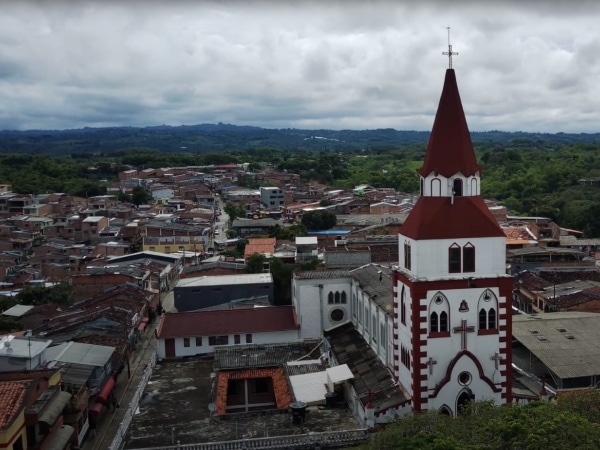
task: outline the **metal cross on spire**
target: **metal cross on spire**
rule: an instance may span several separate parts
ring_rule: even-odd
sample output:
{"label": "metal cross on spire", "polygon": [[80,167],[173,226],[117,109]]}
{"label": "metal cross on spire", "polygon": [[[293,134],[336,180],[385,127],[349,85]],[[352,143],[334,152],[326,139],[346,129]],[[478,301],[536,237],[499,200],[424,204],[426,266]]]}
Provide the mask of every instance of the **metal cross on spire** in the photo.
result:
{"label": "metal cross on spire", "polygon": [[457,55],[460,53],[456,52],[453,52],[451,43],[450,42],[450,27],[447,27],[448,33],[448,52],[444,52],[441,54],[448,56],[449,60],[449,68],[452,68],[452,57],[453,55]]}

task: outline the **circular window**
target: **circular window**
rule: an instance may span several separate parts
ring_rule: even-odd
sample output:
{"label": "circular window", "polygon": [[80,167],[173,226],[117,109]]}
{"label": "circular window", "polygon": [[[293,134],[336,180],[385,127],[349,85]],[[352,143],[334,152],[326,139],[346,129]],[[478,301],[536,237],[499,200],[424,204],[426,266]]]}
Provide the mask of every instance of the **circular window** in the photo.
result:
{"label": "circular window", "polygon": [[458,379],[459,384],[464,385],[462,386],[468,385],[471,383],[472,379],[472,377],[470,373],[466,372],[463,372],[459,374]]}
{"label": "circular window", "polygon": [[441,297],[436,297],[435,299],[435,303],[439,305],[442,304],[443,301]]}
{"label": "circular window", "polygon": [[344,310],[340,309],[333,309],[330,314],[331,321],[338,322],[343,320],[345,315]]}

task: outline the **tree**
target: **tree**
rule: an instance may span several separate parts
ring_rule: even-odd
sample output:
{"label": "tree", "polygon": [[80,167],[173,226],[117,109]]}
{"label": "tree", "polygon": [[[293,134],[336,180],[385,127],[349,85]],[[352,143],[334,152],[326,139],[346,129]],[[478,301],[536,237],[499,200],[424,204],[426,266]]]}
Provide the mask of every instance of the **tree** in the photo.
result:
{"label": "tree", "polygon": [[506,405],[502,407],[495,406],[490,402],[476,402],[469,405],[463,413],[454,418],[431,412],[404,417],[388,427],[361,448],[365,450],[385,449],[419,449],[430,450],[453,449],[531,449],[577,449],[600,448],[600,427],[579,413],[577,408],[561,407],[560,398],[558,403],[536,402],[525,405]]}
{"label": "tree", "polygon": [[64,306],[70,306],[71,302],[72,286],[67,282],[62,282],[51,287],[27,287],[17,294],[16,299],[19,303],[26,305],[31,305],[35,306],[50,303],[55,303]]}
{"label": "tree", "polygon": [[266,259],[265,255],[259,253],[255,253],[247,258],[245,271],[248,273],[262,273]]}
{"label": "tree", "polygon": [[149,202],[152,197],[147,190],[140,186],[137,186],[132,189],[131,200],[137,207],[141,204],[145,204]]}
{"label": "tree", "polygon": [[227,202],[223,208],[225,213],[229,216],[229,219],[232,223],[236,218],[240,217],[244,217],[246,213],[246,211],[243,206],[231,202]]}
{"label": "tree", "polygon": [[324,210],[317,210],[304,213],[302,219],[302,223],[306,228],[308,230],[327,230],[332,228],[336,225],[337,221],[336,215],[334,213]]}

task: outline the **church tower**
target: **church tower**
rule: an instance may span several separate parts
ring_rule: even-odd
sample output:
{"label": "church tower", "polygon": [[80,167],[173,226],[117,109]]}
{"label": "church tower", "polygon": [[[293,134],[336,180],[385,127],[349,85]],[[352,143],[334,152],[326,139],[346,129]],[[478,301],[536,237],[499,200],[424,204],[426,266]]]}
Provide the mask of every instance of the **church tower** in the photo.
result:
{"label": "church tower", "polygon": [[505,271],[505,236],[480,195],[480,169],[475,156],[457,85],[455,73],[451,66],[452,50],[449,46],[450,68],[446,71],[443,89],[428,145],[423,167],[419,170],[421,196],[401,228],[399,236],[399,265],[394,274],[394,371],[397,378],[410,394],[414,411],[436,410],[442,413],[454,415],[470,400],[492,400],[497,404],[509,403],[511,399],[511,302],[512,279]]}

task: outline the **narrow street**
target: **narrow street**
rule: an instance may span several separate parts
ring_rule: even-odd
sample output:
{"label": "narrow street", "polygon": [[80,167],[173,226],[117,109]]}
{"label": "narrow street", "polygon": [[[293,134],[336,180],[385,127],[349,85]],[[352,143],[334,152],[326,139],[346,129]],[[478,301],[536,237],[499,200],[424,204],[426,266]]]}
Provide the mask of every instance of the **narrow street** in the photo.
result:
{"label": "narrow street", "polygon": [[115,392],[119,406],[113,411],[104,408],[97,418],[97,431],[95,437],[88,433],[88,436],[82,446],[82,450],[96,450],[109,448],[114,438],[119,431],[122,422],[129,410],[129,405],[133,398],[136,390],[142,379],[144,371],[151,358],[156,352],[156,343],[154,332],[158,322],[158,319],[146,329],[141,336],[137,349],[133,356],[129,369],[125,368],[119,376],[115,388]]}

